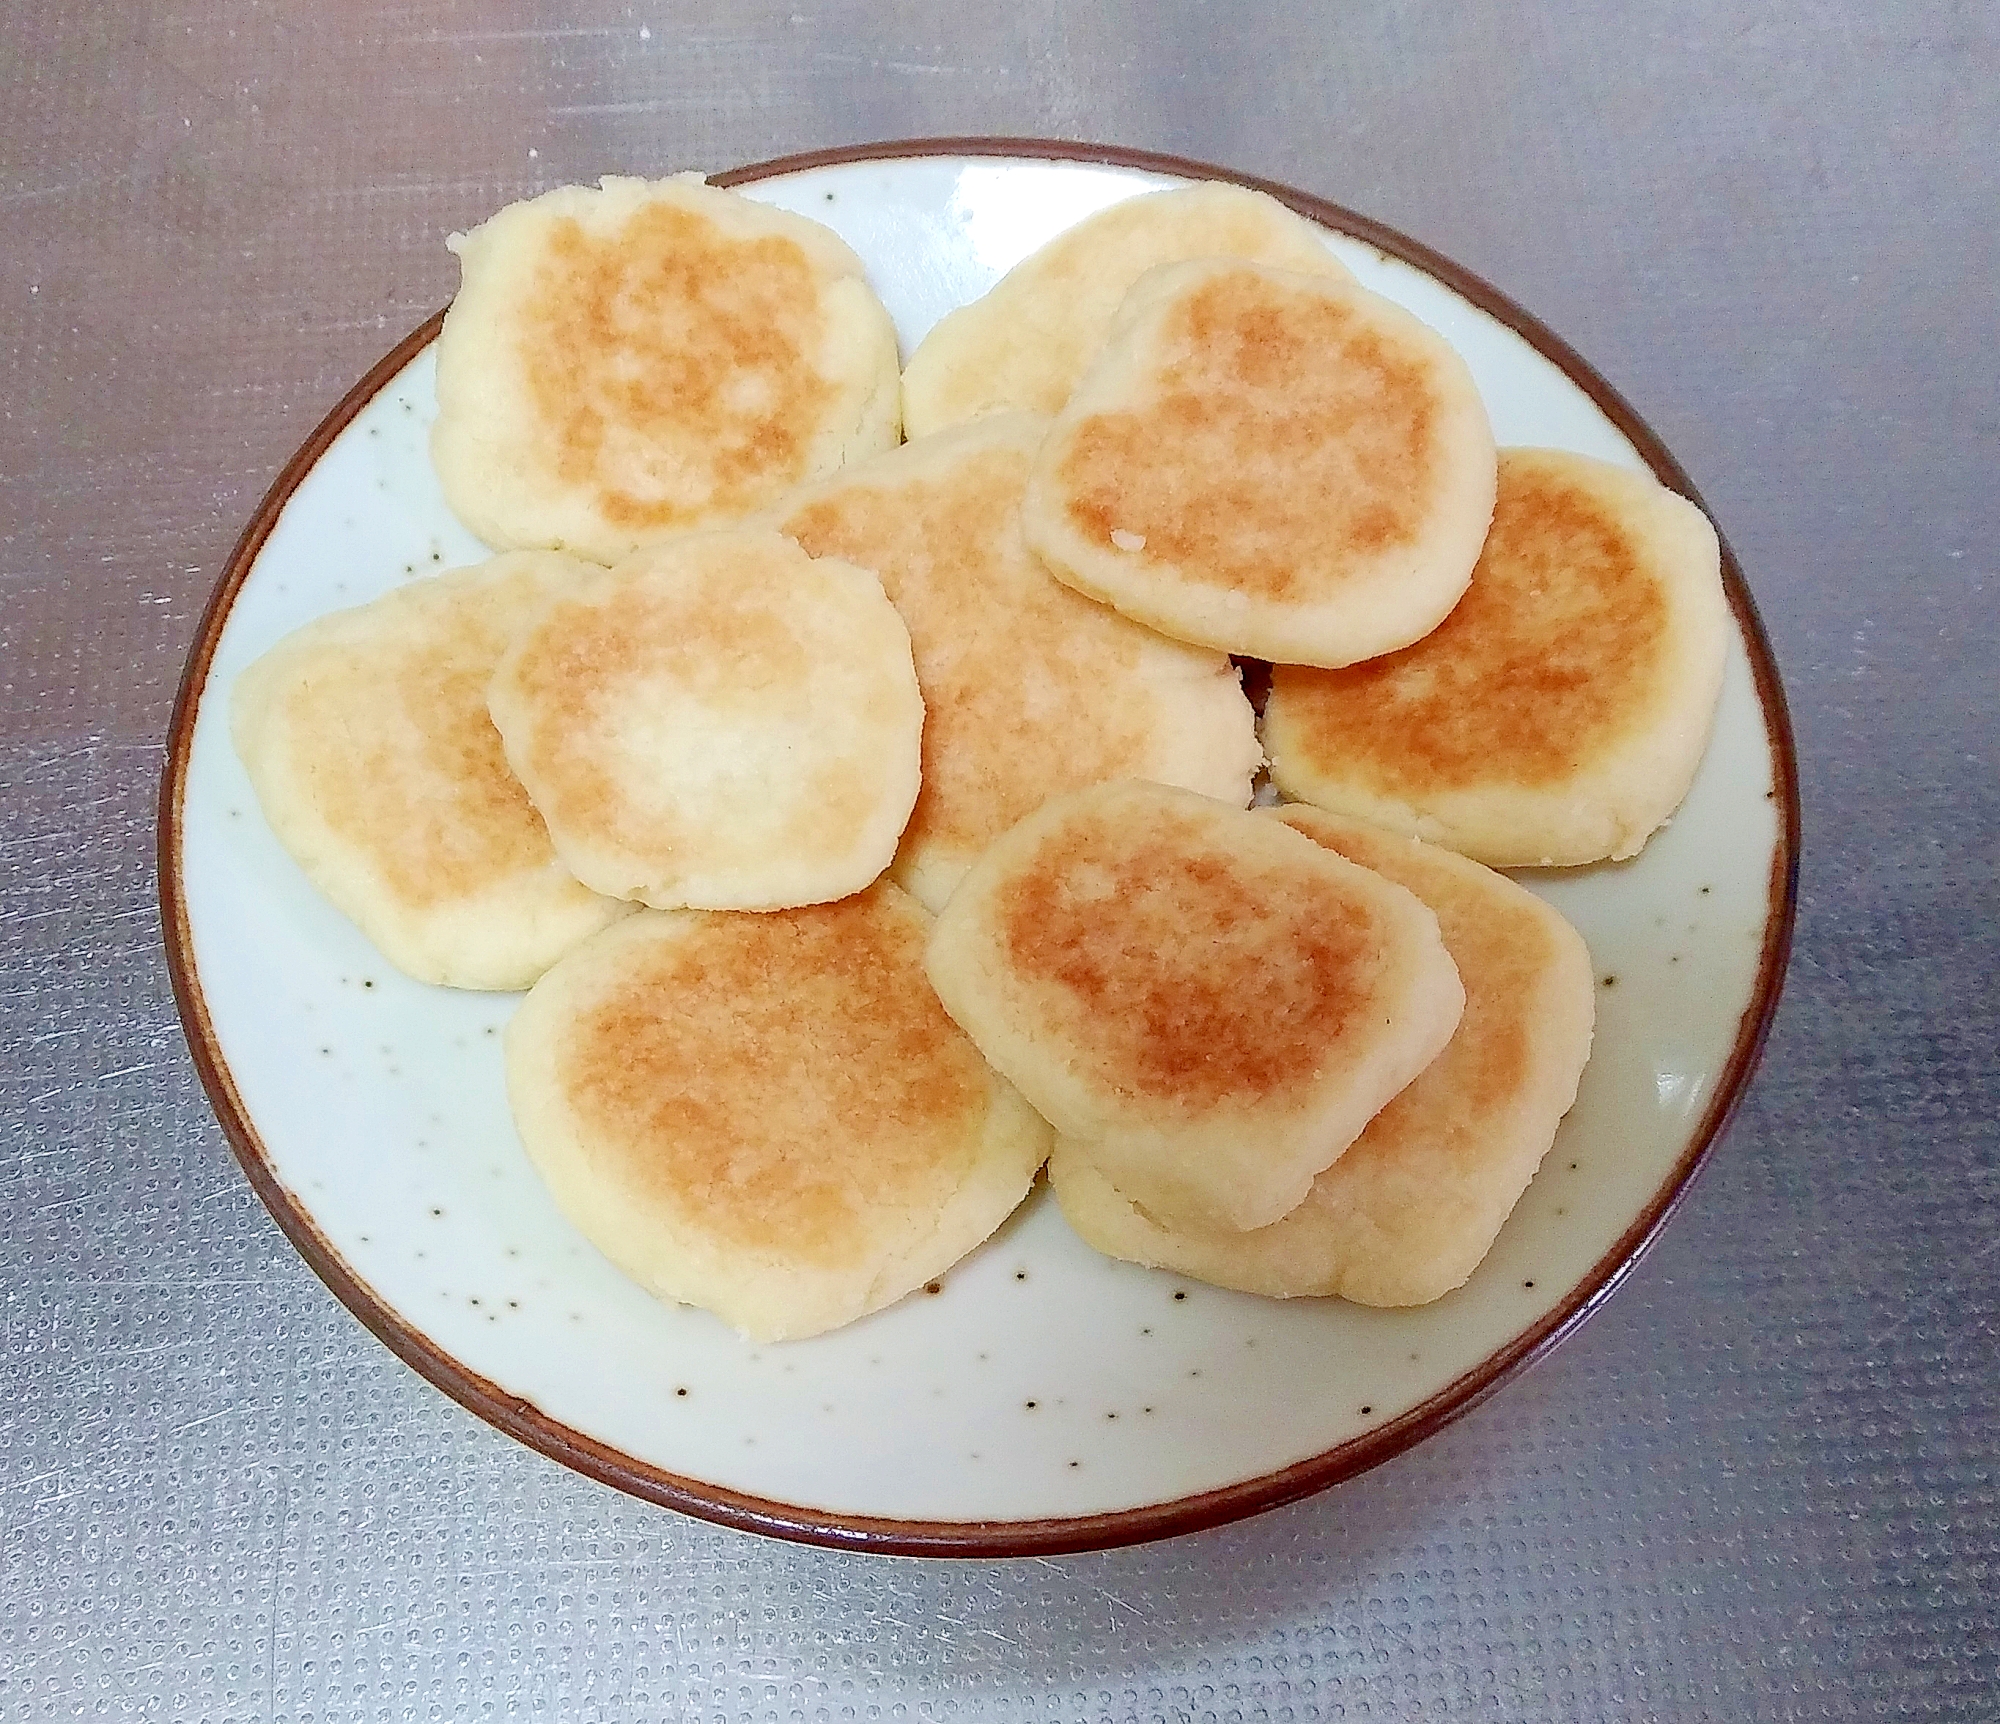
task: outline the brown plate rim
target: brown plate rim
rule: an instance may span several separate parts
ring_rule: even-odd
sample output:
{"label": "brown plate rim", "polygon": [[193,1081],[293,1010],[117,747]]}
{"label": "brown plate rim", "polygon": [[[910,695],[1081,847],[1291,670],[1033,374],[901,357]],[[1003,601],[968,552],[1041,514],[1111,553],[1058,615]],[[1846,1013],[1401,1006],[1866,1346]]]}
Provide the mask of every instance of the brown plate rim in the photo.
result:
{"label": "brown plate rim", "polygon": [[[198,1075],[248,1181],[306,1262],[367,1328],[418,1373],[486,1422],[566,1466],[640,1498],[725,1526],[816,1545],[898,1555],[989,1557],[1051,1555],[1112,1548],[1203,1530],[1302,1499],[1377,1466],[1460,1418],[1570,1335],[1615,1292],[1685,1197],[1739,1104],[1762,1052],[1783,983],[1795,915],[1801,831],[1797,760],[1789,713],[1771,647],[1738,563],[1725,539],[1721,559],[1727,598],[1746,645],[1774,762],[1780,829],[1773,857],[1756,983],[1709,1106],[1670,1173],[1640,1214],[1563,1301],[1531,1327],[1416,1407],[1357,1438],[1283,1469],[1200,1494],[1108,1513],[1023,1521],[947,1522],[851,1516],[768,1500],[670,1473],[600,1443],[461,1364],[403,1318],[346,1264],[300,1202],[279,1180],[230,1074],[196,974],[181,868],[184,796],[195,717],[215,650],[232,604],[293,493],[339,433],[439,333],[441,310],[400,342],[343,397],[282,469],[238,540],[206,605],[181,679],[169,726],[158,813],[158,864],[164,943],[175,1000]],[[1482,278],[1382,223],[1290,186],[1183,157],[1087,142],[979,136],[868,143],[780,157],[712,176],[713,184],[735,186],[828,166],[946,156],[981,156],[1123,167],[1193,179],[1224,180],[1268,193],[1308,218],[1421,268],[1519,335],[1582,388],[1668,487],[1702,503],[1686,472],[1640,415],[1570,345]]]}

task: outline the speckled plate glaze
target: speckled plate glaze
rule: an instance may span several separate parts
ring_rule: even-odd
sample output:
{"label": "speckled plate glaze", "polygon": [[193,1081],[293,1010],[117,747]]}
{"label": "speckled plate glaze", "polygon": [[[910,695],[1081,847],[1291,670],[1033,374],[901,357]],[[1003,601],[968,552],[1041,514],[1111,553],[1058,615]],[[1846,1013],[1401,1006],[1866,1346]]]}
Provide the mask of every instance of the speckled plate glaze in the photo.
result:
{"label": "speckled plate glaze", "polygon": [[[1599,1035],[1576,1108],[1494,1250],[1466,1288],[1405,1313],[1237,1295],[1100,1258],[1071,1235],[1044,1189],[940,1287],[838,1333],[799,1344],[754,1346],[702,1312],[659,1305],[607,1265],[559,1216],[521,1154],[505,1106],[498,1035],[516,998],[449,993],[402,979],[314,892],[265,827],[227,735],[227,695],[239,669],[303,621],[484,554],[442,503],[425,451],[433,400],[433,319],[364,378],[283,473],[233,556],[202,624],[175,716],[162,802],[161,875],[169,957],[195,1061],[251,1181],[317,1272],[403,1358],[478,1414],[559,1460],[649,1499],[746,1529],[896,1553],[1011,1554],[1110,1546],[1211,1525],[1321,1489],[1422,1440],[1548,1348],[1610,1291],[1664,1221],[1742,1094],[1774,1005],[1789,938],[1797,842],[1796,770],[1774,665],[1738,570],[1726,563],[1736,628],[1715,739],[1685,808],[1633,863],[1526,878],[1583,930],[1599,966]],[[826,221],[861,253],[909,348],[937,318],[1067,224],[1126,195],[1222,171],[1126,152],[1004,140],[942,140],[795,159],[723,176],[752,196]],[[1490,288],[1408,240],[1309,196],[1265,185],[1316,221],[1366,284],[1406,305],[1453,340],[1479,380],[1501,442],[1565,446],[1688,483],[1658,440],[1569,349]]]}

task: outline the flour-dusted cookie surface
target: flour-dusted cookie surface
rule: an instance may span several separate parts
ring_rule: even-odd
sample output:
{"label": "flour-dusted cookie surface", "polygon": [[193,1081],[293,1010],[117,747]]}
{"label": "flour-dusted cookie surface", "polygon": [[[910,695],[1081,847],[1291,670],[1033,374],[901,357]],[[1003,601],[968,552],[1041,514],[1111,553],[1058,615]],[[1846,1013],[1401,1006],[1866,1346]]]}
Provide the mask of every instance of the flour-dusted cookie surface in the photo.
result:
{"label": "flour-dusted cookie surface", "polygon": [[515,553],[398,588],[364,606],[322,617],[284,639],[244,671],[232,691],[232,737],[270,826],[316,886],[400,969],[419,980],[468,989],[524,988],[573,944],[625,914],[630,907],[590,892],[559,862],[545,826],[508,766],[486,707],[486,685],[514,627],[548,600],[596,571],[557,553]]}
{"label": "flour-dusted cookie surface", "polygon": [[1243,806],[1263,756],[1238,671],[1224,655],[1169,640],[1058,583],[1027,549],[1018,520],[1028,468],[1047,424],[1039,416],[1006,412],[934,435],[837,475],[787,502],[778,524],[814,555],[833,555],[876,571],[909,628],[925,704],[922,786],[894,865],[897,880],[935,911],[990,842],[1055,794],[1128,776],[1175,785]]}
{"label": "flour-dusted cookie surface", "polygon": [[523,1143],[561,1209],[610,1260],[661,1298],[703,1306],[757,1340],[815,1335],[881,1308],[942,1273],[990,1234],[1022,1200],[1049,1148],[1048,1126],[991,1070],[938,1004],[921,968],[929,917],[887,881],[836,904],[759,916],[645,911],[577,951],[533,989],[506,1031],[508,1094]]}
{"label": "flour-dusted cookie surface", "polygon": [[660,907],[762,910],[833,900],[867,886],[888,866],[918,793],[923,709],[906,628],[873,573],[831,558],[815,559],[771,529],[741,528],[685,535],[646,549],[548,604],[522,629],[498,664],[487,697],[508,756],[571,870],[598,891]]}
{"label": "flour-dusted cookie surface", "polygon": [[822,225],[684,177],[656,181],[610,177],[599,188],[567,187],[509,206],[454,243],[463,277],[439,338],[433,457],[449,505],[472,530],[494,547],[554,546],[606,564],[668,532],[743,519],[801,481],[896,444],[898,433],[897,347],[893,327],[851,249]]}
{"label": "flour-dusted cookie surface", "polygon": [[1265,817],[1166,787],[1124,782],[1058,798],[998,840],[954,892],[932,936],[926,967],[945,1005],[988,1057],[1089,1161],[1158,1215],[1215,1227],[1261,1227],[1293,1208],[1374,1114],[1443,1048],[1462,1010],[1463,992],[1432,913],[1410,893]]}
{"label": "flour-dusted cookie surface", "polygon": [[1296,805],[1269,813],[1338,853],[1408,888],[1433,909],[1466,991],[1465,1013],[1445,1050],[1375,1117],[1296,1209],[1270,1225],[1250,1232],[1162,1226],[1117,1189],[1089,1159],[1060,1148],[1051,1164],[1051,1183],[1070,1223],[1085,1240],[1106,1253],[1230,1287],[1271,1296],[1334,1295],[1373,1305],[1423,1304],[1464,1283],[1484,1256],[1543,1158],[1575,1094],[1593,1035],[1594,993],[1590,956],[1580,936],[1556,911],[1513,882],[1459,855],[1345,816]]}
{"label": "flour-dusted cookie surface", "polygon": [[1106,339],[1121,299],[1140,276],[1157,265],[1208,257],[1237,257],[1296,271],[1346,278],[1350,273],[1331,252],[1321,231],[1271,196],[1232,184],[1215,182],[1136,196],[1086,218],[1021,262],[980,299],[942,318],[913,354],[902,381],[905,430],[914,438],[988,412],[1016,409],[1052,414],[1059,411]]}
{"label": "flour-dusted cookie surface", "polygon": [[1501,452],[1496,516],[1470,589],[1439,629],[1406,651],[1344,670],[1276,670],[1264,719],[1274,779],[1291,796],[1425,837],[1495,866],[1569,865],[1633,855],[1682,801],[1702,757],[1719,696],[1729,624],[1714,529],[1696,507],[1644,475],[1562,450],[1511,449]]}
{"label": "flour-dusted cookie surface", "polygon": [[1123,304],[1111,339],[1056,420],[1031,477],[1024,519],[1030,543],[1061,579],[1173,637],[1288,664],[1343,665],[1403,647],[1437,626],[1465,590],[1493,511],[1496,457],[1489,421],[1469,370],[1446,341],[1403,308],[1352,283],[1225,259],[1168,265],[1144,275]]}

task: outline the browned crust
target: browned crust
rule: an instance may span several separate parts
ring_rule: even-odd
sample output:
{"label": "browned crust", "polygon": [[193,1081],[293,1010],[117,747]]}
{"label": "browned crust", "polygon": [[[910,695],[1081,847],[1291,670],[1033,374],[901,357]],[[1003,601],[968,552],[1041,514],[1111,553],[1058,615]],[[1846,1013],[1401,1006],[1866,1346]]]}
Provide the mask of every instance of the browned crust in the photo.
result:
{"label": "browned crust", "polygon": [[[522,312],[523,363],[541,418],[552,433],[551,464],[559,481],[595,489],[595,505],[611,526],[636,533],[699,523],[723,511],[743,514],[807,475],[811,425],[825,413],[834,389],[805,356],[820,339],[822,284],[802,246],[789,236],[723,236],[710,216],[670,204],[652,203],[635,212],[615,239],[591,236],[573,215],[556,219],[538,264],[535,286]],[[712,495],[703,502],[637,497],[603,474],[605,444],[614,426],[631,430],[641,403],[655,403],[653,434],[676,444],[695,426],[711,460]],[[727,404],[727,385],[748,370],[770,390],[771,402],[747,413]],[[651,295],[635,330],[617,322],[640,281]],[[636,363],[646,385],[634,388],[623,373]],[[715,278],[728,271],[727,295]]]}
{"label": "browned crust", "polygon": [[[278,475],[231,554],[200,621],[170,719],[159,803],[157,860],[167,964],[194,1065],[248,1181],[311,1268],[378,1338],[421,1375],[486,1421],[563,1464],[636,1496],[724,1525],[823,1546],[901,1555],[1028,1556],[1112,1548],[1202,1530],[1304,1498],[1379,1465],[1462,1416],[1576,1330],[1622,1283],[1687,1194],[1746,1091],[1777,1008],[1795,917],[1801,831],[1797,755],[1776,661],[1739,566],[1725,539],[1720,551],[1727,600],[1745,644],[1776,770],[1769,796],[1780,814],[1756,982],[1711,1102],[1679,1159],[1632,1224],[1552,1312],[1420,1405],[1359,1437],[1283,1469],[1198,1495],[1099,1515],[1011,1522],[929,1522],[850,1516],[762,1499],[663,1471],[589,1438],[465,1367],[406,1322],[351,1270],[276,1176],[224,1061],[195,970],[180,869],[184,793],[195,714],[226,616],[286,503],[331,442],[439,331],[442,310],[405,338],[340,401]],[[780,158],[714,176],[725,187],[842,163],[933,156],[989,156],[1079,162],[1231,182],[1270,194],[1302,215],[1419,267],[1520,335],[1574,381],[1631,443],[1662,483],[1702,507],[1688,475],[1645,422],[1574,349],[1480,278],[1383,224],[1283,185],[1184,158],[1095,144],[1009,138],[937,138],[862,145]]]}
{"label": "browned crust", "polygon": [[1494,518],[1466,594],[1434,632],[1403,650],[1337,669],[1275,666],[1272,674],[1294,742],[1285,753],[1375,793],[1420,799],[1501,781],[1533,791],[1561,785],[1660,710],[1667,697],[1666,663],[1675,641],[1668,592],[1637,526],[1563,468],[1553,476],[1538,451],[1502,450]]}
{"label": "browned crust", "polygon": [[[1416,547],[1444,485],[1437,361],[1406,338],[1399,341],[1346,283],[1284,278],[1246,267],[1207,273],[1157,312],[1119,405],[1105,405],[1070,424],[1055,471],[1066,524],[1089,545],[1100,548],[1123,528],[1139,535],[1148,557],[1180,580],[1283,604],[1337,596],[1388,553]],[[1258,464],[1254,477],[1234,451],[1270,457],[1283,481]],[[1218,529],[1221,520],[1258,523],[1255,539]]]}

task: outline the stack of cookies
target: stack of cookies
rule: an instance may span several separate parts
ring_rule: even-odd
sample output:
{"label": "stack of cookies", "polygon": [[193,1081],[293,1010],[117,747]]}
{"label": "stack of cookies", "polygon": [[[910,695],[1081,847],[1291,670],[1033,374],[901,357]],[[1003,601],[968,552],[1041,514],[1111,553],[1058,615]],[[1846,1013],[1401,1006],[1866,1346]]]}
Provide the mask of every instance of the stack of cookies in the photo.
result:
{"label": "stack of cookies", "polygon": [[[1701,756],[1718,694],[1726,625],[1714,534],[1696,509],[1640,476],[1555,450],[1498,450],[1469,370],[1437,332],[1354,281],[1315,228],[1266,196],[1219,183],[1133,198],[1073,228],[930,333],[899,379],[895,332],[851,250],[818,224],[685,178],[551,192],[455,239],[464,281],[440,336],[433,458],[449,504],[498,555],[307,626],[245,672],[234,694],[235,739],[272,827],[327,896],[410,976],[444,986],[530,990],[507,1035],[508,1090],[524,1145],[561,1207],[612,1261],[662,1297],[702,1305],[759,1339],[820,1333],[931,1282],[1006,1219],[1043,1167],[1076,1233],[1106,1253],[1259,1293],[1419,1304],[1463,1283],[1490,1245],[1571,1105],[1592,1034],[1590,959],[1574,929],[1496,867],[1630,856],[1679,804]],[[1242,679],[1248,662],[1273,666],[1261,726]]]}

